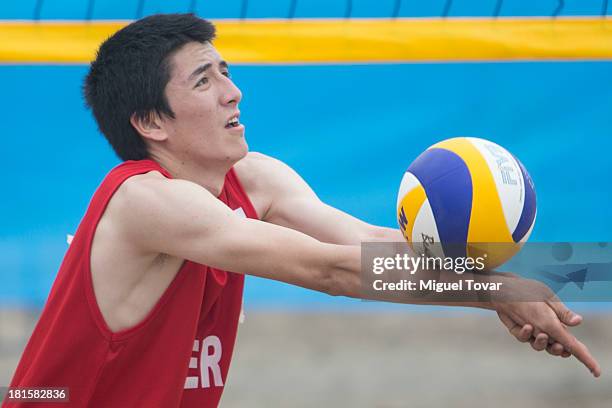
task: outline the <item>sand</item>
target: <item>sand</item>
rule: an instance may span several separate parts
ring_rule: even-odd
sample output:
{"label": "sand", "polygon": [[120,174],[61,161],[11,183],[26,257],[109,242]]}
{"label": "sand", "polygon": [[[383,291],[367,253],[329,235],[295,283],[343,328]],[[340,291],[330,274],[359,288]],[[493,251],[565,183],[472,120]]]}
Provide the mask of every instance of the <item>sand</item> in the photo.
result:
{"label": "sand", "polygon": [[[552,357],[543,352],[537,352],[511,338],[494,314],[447,312],[420,313],[408,312],[336,312],[332,313],[300,312],[248,312],[246,320],[240,327],[236,348],[221,407],[487,407],[578,407],[612,407],[612,315],[586,315],[582,326],[574,331],[600,361],[604,371],[602,377],[596,380],[577,360]],[[37,311],[1,310],[0,318],[0,386],[8,384],[37,316]]]}

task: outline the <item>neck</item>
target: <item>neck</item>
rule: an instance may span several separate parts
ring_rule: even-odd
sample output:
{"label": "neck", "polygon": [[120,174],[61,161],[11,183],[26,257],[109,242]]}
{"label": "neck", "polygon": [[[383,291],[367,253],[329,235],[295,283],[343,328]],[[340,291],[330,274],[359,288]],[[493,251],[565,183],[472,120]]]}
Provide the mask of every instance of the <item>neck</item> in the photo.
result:
{"label": "neck", "polygon": [[173,178],[187,180],[195,183],[206,189],[217,198],[220,194],[224,184],[226,174],[229,172],[234,163],[230,162],[222,162],[206,160],[204,164],[193,160],[185,160],[171,157],[159,152],[155,153],[151,152],[151,159],[155,161],[170,173]]}

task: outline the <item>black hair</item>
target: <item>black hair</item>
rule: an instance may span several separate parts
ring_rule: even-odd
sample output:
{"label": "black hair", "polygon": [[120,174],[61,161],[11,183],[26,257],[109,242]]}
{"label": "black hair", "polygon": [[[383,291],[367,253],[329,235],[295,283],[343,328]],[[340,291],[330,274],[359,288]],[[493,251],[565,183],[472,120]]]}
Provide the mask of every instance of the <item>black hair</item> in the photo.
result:
{"label": "black hair", "polygon": [[161,14],[150,16],[134,22],[118,31],[102,43],[85,79],[83,89],[86,104],[90,107],[100,129],[119,157],[123,160],[140,160],[148,157],[146,145],[142,137],[130,123],[131,116],[135,114],[138,119],[147,120],[153,112],[166,117],[174,118],[174,114],[165,95],[165,88],[170,78],[170,57],[183,46],[190,42],[211,43],[215,36],[215,28],[213,24],[192,14]]}

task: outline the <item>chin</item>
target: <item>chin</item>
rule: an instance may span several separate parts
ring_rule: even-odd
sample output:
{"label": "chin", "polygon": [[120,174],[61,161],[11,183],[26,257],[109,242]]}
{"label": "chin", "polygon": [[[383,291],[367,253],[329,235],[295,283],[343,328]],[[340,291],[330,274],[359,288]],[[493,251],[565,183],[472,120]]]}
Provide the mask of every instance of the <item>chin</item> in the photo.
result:
{"label": "chin", "polygon": [[248,154],[249,148],[245,138],[243,136],[241,145],[242,149],[240,151],[240,156],[239,154],[238,160],[242,159],[243,158]]}
{"label": "chin", "polygon": [[232,165],[245,157],[248,153],[249,149],[248,150],[248,145],[244,139],[243,137],[242,142],[239,146],[236,146],[232,151],[227,153],[225,157],[225,160],[232,162]]}

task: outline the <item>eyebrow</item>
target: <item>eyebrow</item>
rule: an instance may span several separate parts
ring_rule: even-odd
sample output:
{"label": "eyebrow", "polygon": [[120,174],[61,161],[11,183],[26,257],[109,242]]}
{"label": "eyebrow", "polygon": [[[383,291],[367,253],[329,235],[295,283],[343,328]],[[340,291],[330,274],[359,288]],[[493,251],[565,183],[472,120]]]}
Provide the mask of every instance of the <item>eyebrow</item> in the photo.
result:
{"label": "eyebrow", "polygon": [[[194,79],[199,75],[203,73],[212,67],[213,63],[207,63],[205,64],[200,66],[193,71],[190,75],[188,79],[188,81],[192,81]],[[219,67],[227,69],[228,67],[228,63],[223,60],[219,62]]]}

